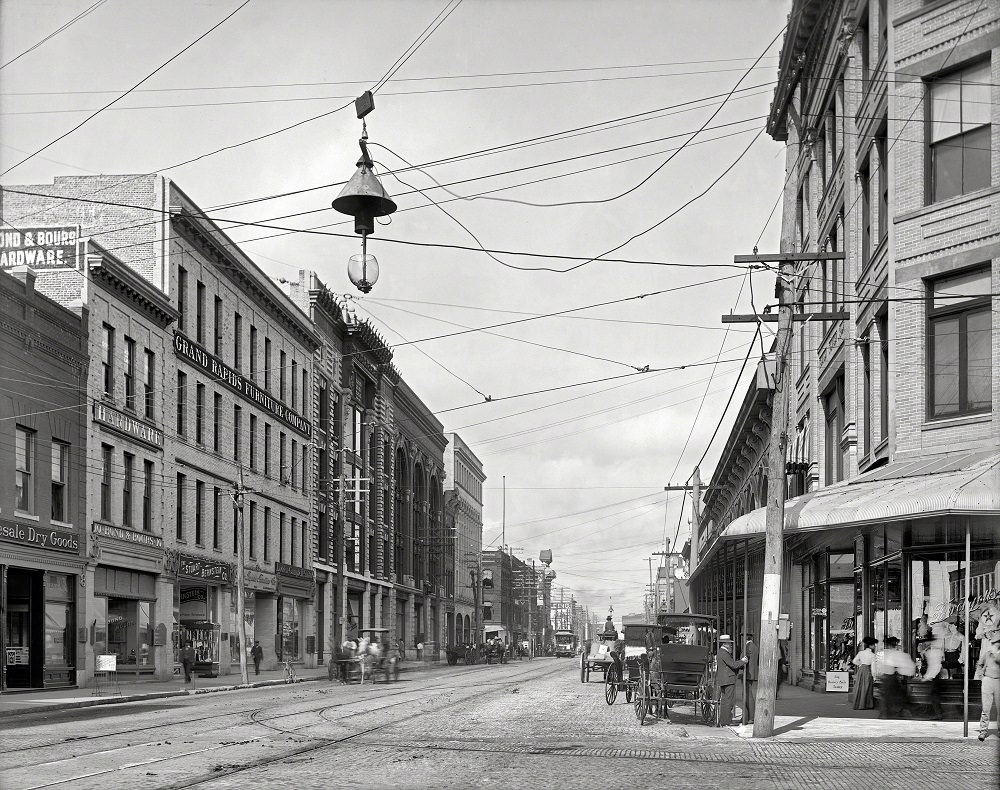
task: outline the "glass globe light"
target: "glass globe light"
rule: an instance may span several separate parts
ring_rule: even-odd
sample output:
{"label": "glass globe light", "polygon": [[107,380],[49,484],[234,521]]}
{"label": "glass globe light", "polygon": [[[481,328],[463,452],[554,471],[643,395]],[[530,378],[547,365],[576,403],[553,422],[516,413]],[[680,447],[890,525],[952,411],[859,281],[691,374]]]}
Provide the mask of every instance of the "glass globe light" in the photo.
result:
{"label": "glass globe light", "polygon": [[370,292],[378,279],[379,273],[379,268],[376,256],[369,254],[351,255],[348,264],[348,275],[350,280],[362,293],[366,294]]}

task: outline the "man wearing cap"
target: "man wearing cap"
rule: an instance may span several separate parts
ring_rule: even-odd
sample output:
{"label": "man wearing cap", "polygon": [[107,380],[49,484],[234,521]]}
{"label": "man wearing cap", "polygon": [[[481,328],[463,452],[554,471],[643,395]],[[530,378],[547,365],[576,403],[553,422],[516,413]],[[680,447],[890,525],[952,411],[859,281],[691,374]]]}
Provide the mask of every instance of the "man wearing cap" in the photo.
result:
{"label": "man wearing cap", "polygon": [[748,660],[746,656],[739,660],[735,659],[733,655],[733,638],[728,634],[722,634],[719,639],[719,645],[717,657],[716,680],[720,695],[719,726],[730,726],[733,722],[733,712],[735,697],[735,686],[737,679],[737,674],[741,671]]}

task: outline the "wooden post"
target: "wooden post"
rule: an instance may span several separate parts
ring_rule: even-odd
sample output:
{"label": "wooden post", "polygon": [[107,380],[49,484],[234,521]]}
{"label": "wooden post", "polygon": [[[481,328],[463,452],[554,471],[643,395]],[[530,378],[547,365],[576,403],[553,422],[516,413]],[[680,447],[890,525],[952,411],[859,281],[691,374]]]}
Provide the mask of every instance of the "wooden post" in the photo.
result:
{"label": "wooden post", "polygon": [[783,534],[785,491],[785,450],[791,377],[788,364],[792,321],[792,307],[789,297],[792,286],[793,264],[790,260],[782,260],[780,266],[776,288],[779,304],[779,318],[776,346],[774,389],[768,459],[768,477],[766,519],[766,540],[764,560],[759,651],[758,683],[753,737],[769,737],[773,735],[779,649],[778,640],[778,627],[781,598],[781,578],[783,566]]}
{"label": "wooden post", "polygon": [[966,653],[963,657],[963,737],[968,737],[969,707],[969,674],[972,669],[969,665],[969,628],[971,596],[970,586],[971,582],[971,538],[970,521],[966,517],[964,593],[965,603],[963,615],[964,625],[964,642],[963,649]]}

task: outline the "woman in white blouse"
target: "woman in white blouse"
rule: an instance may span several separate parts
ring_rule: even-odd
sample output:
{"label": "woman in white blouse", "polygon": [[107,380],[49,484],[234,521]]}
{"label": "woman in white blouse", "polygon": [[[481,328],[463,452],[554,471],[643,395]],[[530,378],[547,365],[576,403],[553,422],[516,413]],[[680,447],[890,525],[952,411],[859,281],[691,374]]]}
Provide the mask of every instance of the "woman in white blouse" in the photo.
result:
{"label": "woman in white blouse", "polygon": [[876,638],[869,636],[863,638],[863,646],[851,661],[856,668],[855,679],[852,700],[852,705],[854,710],[864,710],[874,708],[873,683],[872,665],[877,657],[871,648],[878,643]]}

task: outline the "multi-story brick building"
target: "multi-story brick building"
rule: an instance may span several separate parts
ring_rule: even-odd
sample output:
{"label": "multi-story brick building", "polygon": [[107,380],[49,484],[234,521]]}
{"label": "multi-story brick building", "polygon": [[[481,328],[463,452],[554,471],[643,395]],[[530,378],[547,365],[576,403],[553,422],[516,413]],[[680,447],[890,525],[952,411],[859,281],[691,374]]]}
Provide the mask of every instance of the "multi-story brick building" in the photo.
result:
{"label": "multi-story brick building", "polygon": [[478,571],[482,540],[483,518],[483,484],[486,479],[482,464],[467,443],[456,433],[447,433],[448,445],[444,457],[445,469],[444,494],[454,502],[454,536],[452,553],[454,597],[454,618],[447,628],[448,642],[459,645],[478,643],[482,634],[476,630],[480,623],[476,610],[477,597],[475,593],[476,575],[470,571]]}
{"label": "multi-story brick building", "polygon": [[[109,565],[97,564],[89,615],[107,607],[109,649],[113,625],[129,615],[109,609],[116,598],[149,604],[149,620],[122,649],[141,666],[145,633],[152,634],[151,654],[158,673],[160,647],[171,653],[173,668],[181,645],[189,640],[196,649],[201,673],[228,673],[239,660],[236,590],[238,523],[244,524],[247,639],[261,641],[267,667],[282,658],[311,663],[315,660],[312,553],[312,359],[320,342],[309,319],[170,179],[150,175],[58,177],[53,184],[3,189],[3,212],[8,223],[59,223],[99,242],[101,259],[92,292],[108,316],[111,333],[92,344],[93,363],[102,375],[91,376],[89,398],[103,406],[93,429],[95,437],[115,435],[107,465],[103,459],[91,491],[92,547]],[[161,490],[148,507],[163,509],[162,548],[150,544],[158,532],[129,528],[127,521],[142,523],[134,496],[100,487],[105,468],[127,477],[127,453],[138,477],[150,460]],[[161,383],[150,418],[132,370],[145,364],[144,348],[154,352],[154,380]],[[166,322],[170,311],[176,316],[169,347],[157,360],[153,324]],[[122,431],[133,406],[139,419],[134,431]],[[104,364],[111,366],[111,395],[105,395]],[[162,429],[162,454],[147,439]],[[71,295],[53,277],[52,290]],[[167,305],[155,289],[168,295]]]}
{"label": "multi-story brick building", "polygon": [[[794,0],[780,60],[779,80],[768,121],[769,134],[787,144],[782,252],[844,252],[844,259],[799,265],[793,285],[797,311],[843,310],[848,320],[796,322],[788,377],[791,399],[787,438],[785,542],[780,633],[790,656],[793,679],[818,690],[851,668],[850,659],[863,636],[896,636],[918,660],[928,634],[946,641],[948,671],[955,685],[978,655],[978,610],[1000,590],[1000,393],[995,372],[1000,362],[1000,299],[1000,117],[996,86],[1000,81],[1000,10],[995,3]],[[764,512],[760,506],[768,480],[751,481],[770,433],[772,381],[762,387],[755,381],[713,478],[693,545],[692,609],[718,614],[727,632],[753,631],[759,622]],[[962,648],[965,624],[970,623],[970,643]]]}
{"label": "multi-story brick building", "polygon": [[36,290],[36,271],[26,266],[16,266],[8,273],[0,271],[0,375],[4,381],[0,407],[0,451],[7,460],[0,475],[0,600],[3,604],[0,649],[3,659],[0,690],[74,686],[93,639],[86,610],[88,559],[85,548],[86,520],[88,316],[79,303],[71,311]]}

